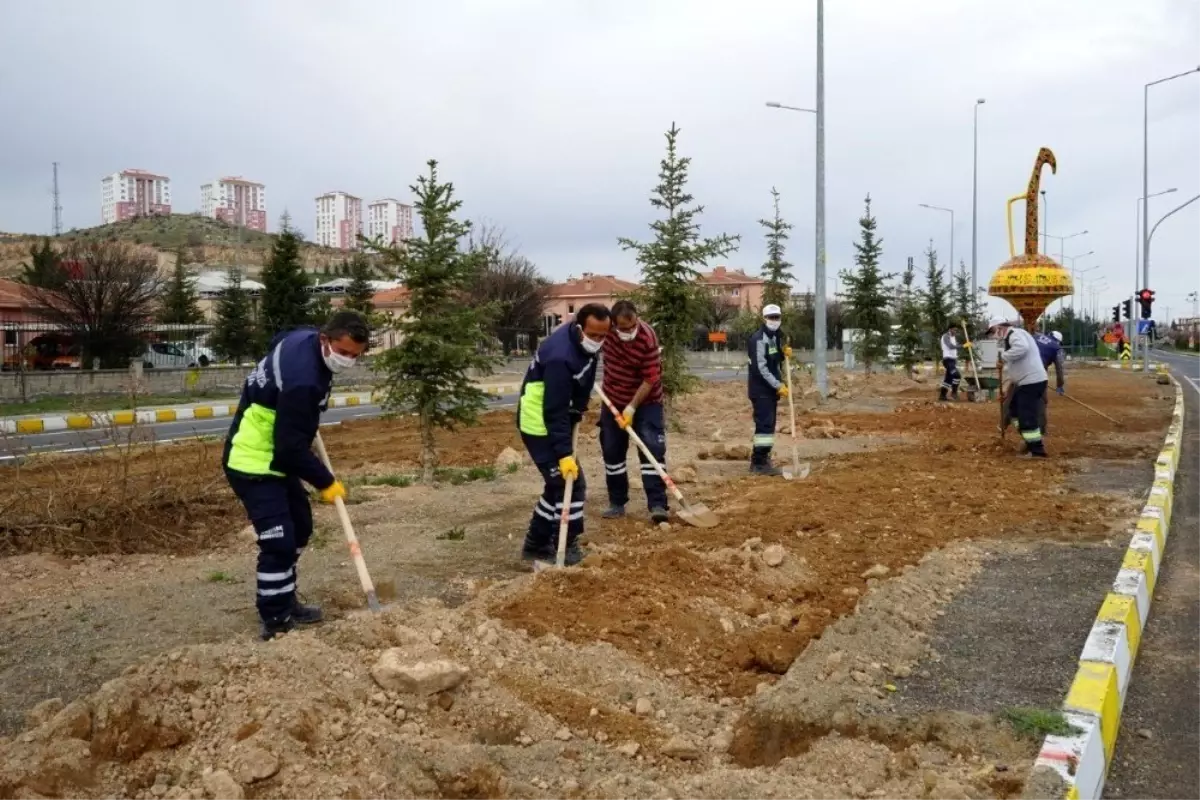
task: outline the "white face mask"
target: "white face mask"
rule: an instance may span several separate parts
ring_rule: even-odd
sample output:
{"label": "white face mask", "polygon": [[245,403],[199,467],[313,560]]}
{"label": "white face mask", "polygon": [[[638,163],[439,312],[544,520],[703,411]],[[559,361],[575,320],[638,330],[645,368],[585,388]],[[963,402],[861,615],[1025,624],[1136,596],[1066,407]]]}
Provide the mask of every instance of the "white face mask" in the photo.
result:
{"label": "white face mask", "polygon": [[586,352],[593,354],[599,353],[603,346],[603,342],[593,340],[584,335],[581,340],[582,345]]}
{"label": "white face mask", "polygon": [[357,359],[352,357],[346,356],[336,352],[331,349],[326,353],[323,349],[322,354],[324,362],[331,372],[336,374],[355,365]]}
{"label": "white face mask", "polygon": [[618,330],[617,335],[621,341],[628,342],[635,340],[638,334],[638,328],[636,328],[630,332],[626,332]]}
{"label": "white face mask", "polygon": [[765,320],[765,324],[768,330],[773,332],[778,330],[781,325],[781,320]]}

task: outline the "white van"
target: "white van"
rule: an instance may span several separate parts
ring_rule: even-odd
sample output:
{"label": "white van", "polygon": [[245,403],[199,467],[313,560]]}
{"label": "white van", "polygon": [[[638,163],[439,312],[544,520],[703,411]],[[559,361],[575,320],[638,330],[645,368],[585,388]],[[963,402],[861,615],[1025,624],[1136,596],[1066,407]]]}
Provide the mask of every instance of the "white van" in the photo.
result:
{"label": "white van", "polygon": [[211,359],[203,353],[199,353],[194,349],[185,350],[176,343],[153,343],[148,346],[143,355],[143,368],[189,368],[201,366],[207,366]]}

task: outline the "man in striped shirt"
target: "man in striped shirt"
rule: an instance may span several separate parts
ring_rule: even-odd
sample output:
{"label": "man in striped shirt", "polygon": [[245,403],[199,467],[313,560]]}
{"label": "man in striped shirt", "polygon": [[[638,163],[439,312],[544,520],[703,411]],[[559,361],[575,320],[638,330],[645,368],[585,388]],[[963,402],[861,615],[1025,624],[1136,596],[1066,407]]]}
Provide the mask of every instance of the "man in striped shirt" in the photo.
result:
{"label": "man in striped shirt", "polygon": [[[629,494],[627,467],[628,435],[626,431],[631,427],[660,464],[665,462],[665,434],[660,347],[654,330],[639,318],[633,302],[622,300],[612,305],[613,324],[603,346],[603,391],[615,407],[623,410],[617,418],[605,407],[601,408],[600,439],[610,506],[603,516],[610,519],[624,516]],[[668,508],[665,484],[639,449],[640,471],[651,518],[656,523],[668,521]]]}

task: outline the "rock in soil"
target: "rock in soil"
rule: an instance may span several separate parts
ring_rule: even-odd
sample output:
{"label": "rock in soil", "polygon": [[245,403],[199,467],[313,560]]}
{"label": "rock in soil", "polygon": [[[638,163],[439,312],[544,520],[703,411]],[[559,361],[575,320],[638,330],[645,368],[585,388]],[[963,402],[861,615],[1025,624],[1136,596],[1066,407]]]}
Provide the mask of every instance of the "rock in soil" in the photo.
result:
{"label": "rock in soil", "polygon": [[428,696],[457,687],[469,674],[468,668],[451,661],[429,657],[429,652],[410,648],[391,648],[384,652],[371,670],[372,677],[382,689],[424,696]]}

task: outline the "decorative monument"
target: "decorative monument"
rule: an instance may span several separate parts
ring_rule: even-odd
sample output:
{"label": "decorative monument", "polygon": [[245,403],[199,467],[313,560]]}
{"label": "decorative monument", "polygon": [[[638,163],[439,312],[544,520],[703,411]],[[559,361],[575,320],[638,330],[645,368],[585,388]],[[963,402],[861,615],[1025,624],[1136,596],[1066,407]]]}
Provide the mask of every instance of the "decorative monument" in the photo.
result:
{"label": "decorative monument", "polygon": [[[1042,167],[1048,164],[1056,175],[1056,159],[1050,148],[1042,147],[1039,151],[1025,195],[1014,196],[1008,200],[1006,212],[1008,228],[1010,259],[998,268],[990,281],[988,294],[1008,301],[1021,316],[1026,330],[1034,330],[1038,319],[1053,301],[1073,293],[1073,284],[1070,272],[1054,259],[1038,252],[1038,197]],[[1016,255],[1013,236],[1012,204],[1023,199],[1026,205],[1025,249],[1023,254]]]}

